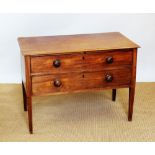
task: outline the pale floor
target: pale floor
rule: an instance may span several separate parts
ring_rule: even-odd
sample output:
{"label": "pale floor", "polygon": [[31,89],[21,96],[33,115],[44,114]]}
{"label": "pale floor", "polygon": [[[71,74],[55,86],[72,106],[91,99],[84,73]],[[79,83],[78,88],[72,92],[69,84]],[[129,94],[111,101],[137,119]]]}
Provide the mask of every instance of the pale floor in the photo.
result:
{"label": "pale floor", "polygon": [[155,141],[155,83],[137,83],[135,101],[133,120],[132,122],[127,122],[128,96],[128,89],[120,89],[118,90],[116,102],[111,102],[111,90],[97,92],[77,93],[65,95],[60,95],[41,97],[37,97],[33,98],[33,112],[34,130],[34,134],[30,135],[28,131],[27,118],[27,113],[23,111],[23,105],[21,85],[19,84],[1,84],[0,87],[0,141]]}

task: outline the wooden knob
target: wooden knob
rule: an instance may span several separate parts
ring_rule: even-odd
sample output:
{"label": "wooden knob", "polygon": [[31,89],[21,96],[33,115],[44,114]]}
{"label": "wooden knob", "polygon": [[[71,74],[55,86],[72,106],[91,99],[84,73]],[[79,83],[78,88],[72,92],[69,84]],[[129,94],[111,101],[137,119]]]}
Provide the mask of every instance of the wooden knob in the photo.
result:
{"label": "wooden knob", "polygon": [[113,58],[114,57],[110,56],[106,58],[106,62],[110,64],[111,63],[113,62]]}
{"label": "wooden knob", "polygon": [[113,78],[113,76],[109,74],[108,73],[105,77],[105,80],[108,82],[112,82]]}
{"label": "wooden knob", "polygon": [[56,68],[61,66],[61,61],[58,59],[53,61],[53,66],[56,67]]}
{"label": "wooden knob", "polygon": [[56,79],[55,81],[54,79],[54,86],[56,87],[60,87],[62,84],[60,80]]}

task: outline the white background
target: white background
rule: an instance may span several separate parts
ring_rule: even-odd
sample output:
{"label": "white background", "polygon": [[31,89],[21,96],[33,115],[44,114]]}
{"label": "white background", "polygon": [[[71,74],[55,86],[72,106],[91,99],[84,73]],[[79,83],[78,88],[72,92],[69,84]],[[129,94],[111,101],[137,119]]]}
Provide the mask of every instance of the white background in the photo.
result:
{"label": "white background", "polygon": [[[155,12],[155,1],[153,0],[116,0],[58,0],[4,0],[0,0],[0,13],[34,13],[32,12],[41,13],[61,13],[80,13],[78,12],[85,13],[105,13],[109,12],[126,13],[150,13]],[[101,142],[95,143],[40,143],[8,143],[0,143],[1,149],[2,154],[12,154],[21,155],[21,151],[24,155],[29,153],[36,154],[40,155],[44,153],[49,154],[65,154],[70,155],[75,154],[88,154],[92,155],[97,154],[108,154],[112,155],[115,154],[124,155],[124,153],[128,155],[133,154],[131,153],[144,155],[147,154],[154,155],[154,143],[137,143],[133,142],[127,143],[115,143],[117,142],[103,143]],[[153,28],[154,22],[153,15],[151,20],[149,16],[151,24]],[[151,30],[144,27],[146,33]],[[150,54],[153,60],[153,55],[151,55],[151,52],[147,50],[146,52]],[[144,40],[143,32],[140,32],[141,36]],[[0,56],[0,65],[3,58],[1,58],[2,54]],[[152,76],[155,67],[151,66],[153,70],[151,76]],[[141,23],[145,23],[145,20],[148,21],[147,16],[143,22]],[[0,25],[4,24],[0,18]],[[140,25],[139,29],[142,29],[143,25]],[[0,37],[2,31],[0,26]],[[151,44],[153,44],[153,40],[149,39],[151,40]],[[1,76],[1,67],[0,69],[0,78]],[[137,23],[137,19],[136,21],[133,25]],[[21,23],[18,23],[18,27]],[[1,46],[1,40],[0,43]],[[11,29],[11,24],[10,27]],[[144,54],[144,49],[143,52]]]}
{"label": "white background", "polygon": [[141,81],[146,82],[155,81],[155,27],[155,14],[0,14],[0,83],[21,83],[20,53],[18,45],[17,38],[21,36],[31,36],[52,35],[71,34],[86,33],[109,32],[117,31],[121,32],[140,45],[141,47],[138,52],[137,82]]}

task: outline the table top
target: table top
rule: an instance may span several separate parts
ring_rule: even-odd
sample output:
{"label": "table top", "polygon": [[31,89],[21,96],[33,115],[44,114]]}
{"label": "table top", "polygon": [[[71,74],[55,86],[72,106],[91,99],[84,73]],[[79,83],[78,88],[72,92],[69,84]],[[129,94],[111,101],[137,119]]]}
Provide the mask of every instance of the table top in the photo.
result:
{"label": "table top", "polygon": [[135,48],[139,48],[140,46],[130,40],[119,32],[111,32],[107,33],[101,33],[87,34],[67,35],[48,36],[30,37],[19,37],[18,40],[20,48],[21,51],[23,55],[35,55],[64,53],[70,53],[87,51],[106,50],[122,49]]}

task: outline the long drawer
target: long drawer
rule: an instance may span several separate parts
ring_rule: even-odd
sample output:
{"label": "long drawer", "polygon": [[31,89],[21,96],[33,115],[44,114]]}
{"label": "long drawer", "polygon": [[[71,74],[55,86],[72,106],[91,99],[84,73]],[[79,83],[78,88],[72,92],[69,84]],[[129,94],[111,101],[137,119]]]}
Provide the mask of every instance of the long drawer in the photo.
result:
{"label": "long drawer", "polygon": [[128,65],[132,64],[132,51],[130,50],[120,51],[122,50],[117,50],[113,51],[106,51],[90,52],[71,54],[54,55],[44,56],[35,56],[31,58],[31,73],[33,74],[37,73],[42,74],[59,74],[73,72],[92,71],[100,71],[105,69],[106,68],[117,68],[117,66]]}
{"label": "long drawer", "polygon": [[81,73],[67,74],[47,75],[39,76],[33,76],[32,79],[32,91],[33,95],[44,94],[57,93],[66,92],[70,92],[83,90],[99,88],[105,88],[118,86],[129,85],[130,84],[131,74],[131,68],[129,67],[124,68],[119,70],[96,71],[97,72],[85,72]]}

